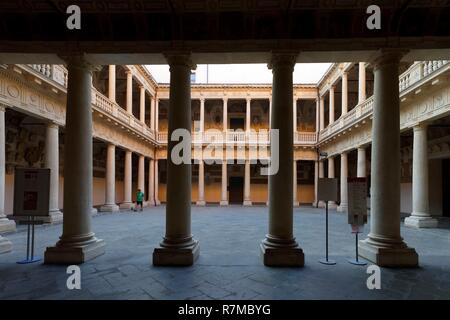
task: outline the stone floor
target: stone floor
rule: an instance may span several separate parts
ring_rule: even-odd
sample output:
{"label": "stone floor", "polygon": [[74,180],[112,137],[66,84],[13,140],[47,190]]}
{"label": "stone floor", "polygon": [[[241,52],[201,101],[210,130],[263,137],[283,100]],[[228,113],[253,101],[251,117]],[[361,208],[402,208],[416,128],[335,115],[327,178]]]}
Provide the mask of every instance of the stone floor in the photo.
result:
{"label": "stone floor", "polygon": [[[98,237],[104,239],[107,245],[106,254],[81,266],[81,290],[67,290],[66,285],[67,276],[65,267],[39,264],[19,265],[14,262],[25,258],[26,233],[21,225],[20,232],[8,235],[14,246],[14,252],[0,255],[0,299],[450,299],[450,231],[448,227],[431,230],[417,230],[402,227],[402,234],[409,245],[416,248],[420,257],[420,269],[381,269],[381,290],[369,290],[366,285],[367,277],[366,268],[349,264],[346,259],[354,254],[354,238],[350,231],[345,214],[330,212],[330,252],[337,265],[328,267],[317,262],[324,254],[324,214],[321,209],[299,208],[295,209],[295,234],[305,253],[306,266],[300,269],[263,267],[259,254],[259,242],[264,237],[267,227],[267,207],[194,207],[192,218],[193,233],[200,242],[200,257],[195,266],[183,268],[153,267],[150,262],[151,252],[160,240],[164,232],[164,207],[147,209],[142,213],[124,212],[106,215],[99,215],[93,218],[93,227]],[[62,225],[40,226],[37,230],[37,253],[42,256],[45,247],[55,243],[61,232]]]}

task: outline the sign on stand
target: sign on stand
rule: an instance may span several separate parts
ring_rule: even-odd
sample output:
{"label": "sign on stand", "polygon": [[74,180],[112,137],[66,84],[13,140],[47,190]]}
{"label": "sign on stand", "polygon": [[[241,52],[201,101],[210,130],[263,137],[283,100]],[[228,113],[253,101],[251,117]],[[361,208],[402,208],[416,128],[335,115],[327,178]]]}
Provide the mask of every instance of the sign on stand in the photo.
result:
{"label": "sign on stand", "polygon": [[347,178],[348,188],[348,223],[351,225],[352,231],[355,235],[355,259],[348,259],[349,263],[357,265],[366,265],[366,262],[359,261],[358,246],[358,234],[362,232],[364,226],[367,222],[367,178]]}
{"label": "sign on stand", "polygon": [[328,239],[328,201],[338,201],[338,180],[335,178],[319,178],[318,183],[318,200],[325,202],[326,214],[326,231],[325,229],[326,237],[326,254],[325,259],[320,259],[319,262],[328,265],[333,265],[337,263],[333,260],[329,260]]}
{"label": "sign on stand", "polygon": [[14,179],[14,209],[13,216],[18,219],[20,224],[27,224],[27,252],[26,259],[16,263],[23,264],[27,264],[42,260],[34,256],[35,225],[44,223],[42,220],[36,220],[36,217],[49,216],[49,200],[50,178],[50,169],[32,168],[16,168]]}

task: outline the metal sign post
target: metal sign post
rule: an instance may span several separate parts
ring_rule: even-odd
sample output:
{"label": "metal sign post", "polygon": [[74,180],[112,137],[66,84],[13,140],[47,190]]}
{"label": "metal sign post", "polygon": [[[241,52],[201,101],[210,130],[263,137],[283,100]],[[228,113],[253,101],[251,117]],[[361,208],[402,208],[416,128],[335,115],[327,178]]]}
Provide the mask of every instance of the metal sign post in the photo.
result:
{"label": "metal sign post", "polygon": [[325,201],[326,215],[325,238],[325,246],[326,252],[325,259],[320,259],[319,262],[326,265],[335,265],[336,261],[329,259],[329,238],[328,234],[329,226],[328,205],[328,201],[337,201],[337,179],[333,178],[320,178],[318,184],[318,200]]}
{"label": "metal sign post", "polygon": [[50,169],[30,168],[16,168],[14,179],[14,211],[13,215],[19,222],[19,224],[27,224],[27,240],[26,259],[16,263],[21,264],[26,264],[36,262],[42,259],[34,256],[35,238],[35,224],[43,224],[43,220],[36,220],[37,217],[49,216],[49,207]]}
{"label": "metal sign post", "polygon": [[361,229],[367,221],[367,185],[366,178],[348,178],[347,182],[348,184],[348,197],[349,201],[348,210],[348,222],[352,227],[352,231],[355,235],[355,259],[351,258],[346,260],[350,263],[354,265],[358,265],[362,266],[368,263],[359,260],[358,245],[358,236],[360,232],[361,234]]}
{"label": "metal sign post", "polygon": [[358,235],[360,232],[359,228],[354,232],[355,234],[355,259],[351,259],[351,258],[347,260],[348,262],[352,264],[357,265],[363,266],[367,264],[366,262],[362,261],[359,260],[358,245]]}
{"label": "metal sign post", "polygon": [[28,220],[19,221],[20,224],[27,224],[27,240],[26,259],[17,262],[17,264],[27,264],[37,262],[41,260],[41,258],[37,257],[34,256],[35,238],[35,225],[37,224],[41,224],[44,222],[42,221],[37,221],[34,216],[28,216]]}

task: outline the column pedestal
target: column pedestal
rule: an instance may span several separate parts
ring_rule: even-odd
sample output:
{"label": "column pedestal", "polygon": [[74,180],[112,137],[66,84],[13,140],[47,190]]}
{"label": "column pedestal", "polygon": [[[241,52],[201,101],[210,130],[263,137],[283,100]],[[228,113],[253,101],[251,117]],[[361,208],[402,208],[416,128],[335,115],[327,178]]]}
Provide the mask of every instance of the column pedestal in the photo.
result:
{"label": "column pedestal", "polygon": [[92,86],[92,66],[85,61],[82,56],[75,56],[68,59],[68,83],[65,140],[66,145],[64,158],[64,205],[63,232],[61,237],[54,247],[48,247],[45,252],[44,263],[49,264],[79,264],[103,254],[106,250],[104,241],[96,238],[91,226],[92,198],[92,113],[91,100]]}
{"label": "column pedestal", "polygon": [[4,237],[3,238],[0,234],[0,254],[4,253],[9,252],[12,250],[12,244],[9,240]]}

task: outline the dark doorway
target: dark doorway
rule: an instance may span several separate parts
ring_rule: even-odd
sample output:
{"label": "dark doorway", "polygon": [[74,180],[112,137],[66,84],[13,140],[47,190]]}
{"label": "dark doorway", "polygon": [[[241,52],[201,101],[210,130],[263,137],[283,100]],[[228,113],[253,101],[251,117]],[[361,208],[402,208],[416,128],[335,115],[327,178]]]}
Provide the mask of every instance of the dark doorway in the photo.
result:
{"label": "dark doorway", "polygon": [[443,160],[442,161],[442,180],[443,178],[442,184],[443,188],[442,192],[443,204],[443,216],[450,217],[450,159],[445,159]]}
{"label": "dark doorway", "polygon": [[235,130],[240,129],[244,130],[245,122],[244,118],[230,118],[230,125],[229,129]]}
{"label": "dark doorway", "polygon": [[232,204],[242,204],[243,202],[244,196],[243,192],[244,184],[244,178],[242,177],[230,177],[229,180],[229,203]]}

